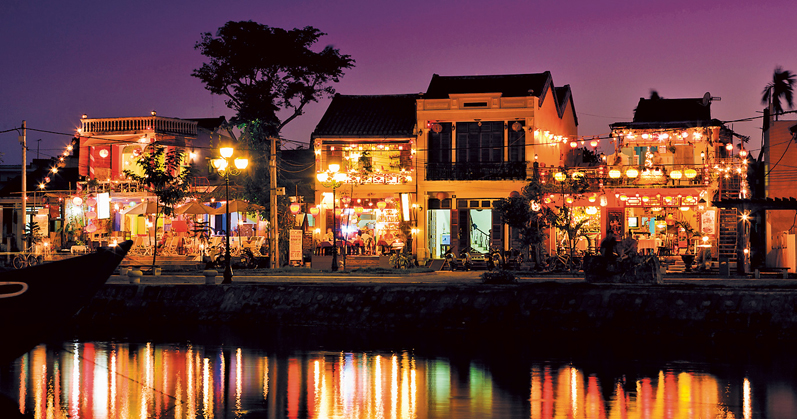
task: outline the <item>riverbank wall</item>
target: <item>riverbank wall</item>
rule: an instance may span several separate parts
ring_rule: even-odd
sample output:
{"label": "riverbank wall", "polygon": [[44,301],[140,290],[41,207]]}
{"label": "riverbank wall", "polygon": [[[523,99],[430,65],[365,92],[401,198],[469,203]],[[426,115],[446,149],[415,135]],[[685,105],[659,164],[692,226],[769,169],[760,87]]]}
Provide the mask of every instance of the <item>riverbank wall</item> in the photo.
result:
{"label": "riverbank wall", "polygon": [[105,285],[90,303],[75,317],[76,325],[113,328],[127,325],[172,327],[201,324],[316,326],[388,330],[482,330],[558,334],[564,333],[646,337],[657,337],[797,340],[797,289],[674,285],[657,286],[544,282],[532,284],[500,285],[368,284],[297,284],[169,285],[119,284]]}

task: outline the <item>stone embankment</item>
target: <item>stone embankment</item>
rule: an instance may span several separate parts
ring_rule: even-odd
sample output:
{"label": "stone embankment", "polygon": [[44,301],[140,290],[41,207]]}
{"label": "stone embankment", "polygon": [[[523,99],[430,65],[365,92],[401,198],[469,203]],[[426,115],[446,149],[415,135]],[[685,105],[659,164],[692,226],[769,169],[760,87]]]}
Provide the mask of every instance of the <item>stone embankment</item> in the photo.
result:
{"label": "stone embankment", "polygon": [[106,285],[77,317],[78,325],[97,327],[115,327],[125,325],[150,325],[171,326],[203,324],[270,325],[305,325],[388,330],[505,330],[526,333],[566,333],[690,338],[694,337],[739,339],[756,338],[797,340],[797,290],[780,288],[722,287],[681,285],[647,286],[544,282],[540,283],[497,286],[484,285],[396,284],[298,284],[168,285],[120,284]]}

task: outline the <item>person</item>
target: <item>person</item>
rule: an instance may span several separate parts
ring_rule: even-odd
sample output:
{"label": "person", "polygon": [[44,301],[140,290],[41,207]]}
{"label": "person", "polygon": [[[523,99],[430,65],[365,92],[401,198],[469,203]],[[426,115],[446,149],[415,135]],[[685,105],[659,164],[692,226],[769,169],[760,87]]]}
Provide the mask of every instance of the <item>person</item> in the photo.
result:
{"label": "person", "polygon": [[618,252],[621,258],[630,256],[634,255],[638,253],[638,241],[634,238],[631,230],[628,230],[627,234],[620,244],[620,251]]}
{"label": "person", "polygon": [[324,240],[330,242],[330,244],[333,240],[334,236],[331,228],[328,228],[326,233],[324,237]]}
{"label": "person", "polygon": [[367,254],[372,254],[373,238],[370,234],[368,229],[365,229],[361,235],[361,239],[364,245]]}
{"label": "person", "polygon": [[617,240],[613,231],[608,231],[606,237],[601,241],[600,246],[600,254],[605,257],[609,257],[614,256],[615,248],[617,244]]}

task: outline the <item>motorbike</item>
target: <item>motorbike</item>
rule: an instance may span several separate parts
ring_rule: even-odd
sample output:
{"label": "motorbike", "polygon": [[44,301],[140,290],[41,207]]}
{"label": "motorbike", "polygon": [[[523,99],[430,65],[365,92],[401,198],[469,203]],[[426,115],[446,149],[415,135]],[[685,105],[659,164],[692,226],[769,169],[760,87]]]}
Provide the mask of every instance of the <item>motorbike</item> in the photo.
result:
{"label": "motorbike", "polygon": [[502,251],[497,248],[493,248],[487,255],[487,268],[491,271],[497,269],[501,270],[506,269],[506,265],[504,256]]}
{"label": "motorbike", "polygon": [[468,246],[459,252],[459,257],[455,257],[451,249],[449,247],[444,256],[445,261],[446,259],[446,264],[449,268],[452,271],[460,269],[463,270],[471,270],[473,266],[471,254],[471,250]]}

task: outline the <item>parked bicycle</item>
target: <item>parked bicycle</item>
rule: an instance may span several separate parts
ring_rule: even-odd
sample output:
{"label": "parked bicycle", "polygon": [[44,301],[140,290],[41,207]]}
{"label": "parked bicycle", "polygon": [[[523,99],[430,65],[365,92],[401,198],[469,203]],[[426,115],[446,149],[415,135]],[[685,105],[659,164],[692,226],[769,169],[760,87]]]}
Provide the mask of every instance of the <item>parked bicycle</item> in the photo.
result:
{"label": "parked bicycle", "polygon": [[44,259],[42,254],[36,254],[36,247],[37,246],[33,245],[24,250],[13,257],[12,264],[15,269],[23,269],[29,267],[38,265],[43,263]]}

